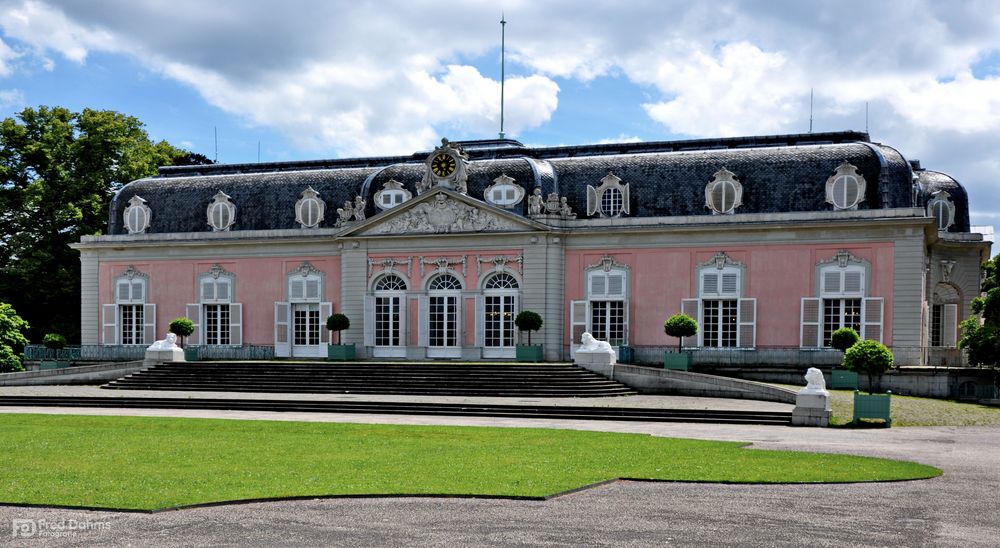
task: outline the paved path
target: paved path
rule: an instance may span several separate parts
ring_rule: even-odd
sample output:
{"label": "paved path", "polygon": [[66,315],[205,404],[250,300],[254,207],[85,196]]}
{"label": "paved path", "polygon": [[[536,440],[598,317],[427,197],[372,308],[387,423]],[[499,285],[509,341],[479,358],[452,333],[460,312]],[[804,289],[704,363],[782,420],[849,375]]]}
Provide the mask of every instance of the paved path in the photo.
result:
{"label": "paved path", "polygon": [[237,505],[152,514],[142,514],[0,507],[0,528],[19,520],[91,524],[91,529],[61,538],[14,539],[1,528],[0,539],[26,545],[156,545],[414,546],[497,545],[564,546],[599,545],[630,546],[676,545],[803,546],[1000,546],[1000,427],[930,428],[894,428],[886,430],[810,429],[792,427],[432,417],[197,411],[193,412],[116,410],[128,414],[296,420],[545,427],[644,433],[667,436],[752,442],[758,448],[838,452],[911,459],[945,469],[945,476],[931,480],[880,484],[774,486],[619,482],[543,502],[471,499],[398,498],[318,500]]}

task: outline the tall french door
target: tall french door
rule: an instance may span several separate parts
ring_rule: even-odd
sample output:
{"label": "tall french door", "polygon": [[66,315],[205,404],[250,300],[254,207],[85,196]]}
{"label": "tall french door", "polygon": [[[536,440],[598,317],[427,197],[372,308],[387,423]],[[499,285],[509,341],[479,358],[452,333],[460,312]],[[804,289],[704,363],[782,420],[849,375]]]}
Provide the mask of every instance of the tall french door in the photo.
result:
{"label": "tall french door", "polygon": [[291,305],[292,311],[292,338],[291,353],[292,357],[308,357],[317,355],[317,348],[320,344],[322,326],[319,303],[296,303]]}
{"label": "tall french door", "polygon": [[458,340],[458,295],[439,295],[429,297],[429,325],[428,357],[460,357],[460,351]]}
{"label": "tall french door", "polygon": [[515,357],[516,329],[514,322],[517,306],[517,299],[515,295],[492,295],[486,294],[484,298],[484,312],[485,316],[483,326],[484,331],[483,344],[483,358],[511,358]]}
{"label": "tall french door", "polygon": [[403,332],[403,296],[397,295],[389,296],[375,296],[375,311],[374,356],[379,357],[406,357],[406,351]]}

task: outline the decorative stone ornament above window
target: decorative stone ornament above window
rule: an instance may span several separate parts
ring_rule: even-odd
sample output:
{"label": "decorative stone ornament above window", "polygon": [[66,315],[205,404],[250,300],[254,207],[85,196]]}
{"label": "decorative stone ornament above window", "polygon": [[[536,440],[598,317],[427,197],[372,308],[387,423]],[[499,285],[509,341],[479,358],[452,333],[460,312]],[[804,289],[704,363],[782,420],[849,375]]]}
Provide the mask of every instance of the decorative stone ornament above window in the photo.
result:
{"label": "decorative stone ornament above window", "polygon": [[932,197],[927,206],[927,215],[935,218],[938,231],[946,231],[954,223],[955,207],[950,195],[947,191],[942,190],[932,194]]}
{"label": "decorative stone ornament above window", "polygon": [[231,202],[230,197],[220,190],[209,204],[206,211],[208,223],[214,231],[229,231],[231,226],[235,223],[236,213],[236,206]]}
{"label": "decorative stone ornament above window", "polygon": [[587,186],[587,213],[589,217],[598,214],[602,217],[618,217],[629,214],[629,184],[622,185],[620,178],[610,173],[602,179],[600,187]]}
{"label": "decorative stone ornament above window", "polygon": [[376,193],[374,197],[376,207],[382,210],[388,210],[404,203],[412,198],[412,193],[403,188],[403,184],[393,179],[391,179],[384,184],[382,189]]}
{"label": "decorative stone ornament above window", "polygon": [[856,209],[859,203],[865,199],[866,189],[866,181],[855,166],[845,161],[837,168],[835,173],[826,181],[826,202],[832,204],[835,210]]}
{"label": "decorative stone ornament above window", "polygon": [[468,156],[459,145],[450,142],[446,139],[442,139],[442,145],[434,150],[425,162],[426,170],[423,178],[417,185],[417,191],[418,195],[434,187],[440,186],[451,189],[463,194],[467,194],[468,162]]}
{"label": "decorative stone ornament above window", "polygon": [[151,210],[146,204],[147,201],[136,195],[130,199],[123,215],[125,227],[129,234],[142,234],[150,226],[151,216]]}
{"label": "decorative stone ornament above window", "polygon": [[743,189],[741,183],[736,179],[735,174],[723,168],[713,175],[713,180],[706,185],[705,191],[706,207],[710,209],[717,214],[732,214],[736,208],[742,205],[742,195]]}
{"label": "decorative stone ornament above window", "polygon": [[510,208],[520,203],[523,199],[526,193],[525,188],[517,184],[513,178],[505,174],[501,174],[500,176],[493,180],[493,184],[488,187],[484,190],[484,196],[485,200],[493,205],[503,208]]}
{"label": "decorative stone ornament above window", "polygon": [[301,198],[295,203],[295,209],[296,221],[304,228],[316,228],[324,220],[326,203],[319,198],[319,194],[311,186],[301,193]]}

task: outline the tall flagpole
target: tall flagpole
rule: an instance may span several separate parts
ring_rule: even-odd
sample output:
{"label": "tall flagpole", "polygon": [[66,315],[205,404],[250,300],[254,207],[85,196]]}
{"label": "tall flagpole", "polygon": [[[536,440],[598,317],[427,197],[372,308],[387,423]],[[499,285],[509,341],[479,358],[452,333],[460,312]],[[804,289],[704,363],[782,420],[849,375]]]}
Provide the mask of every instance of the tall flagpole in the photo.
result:
{"label": "tall flagpole", "polygon": [[500,110],[500,124],[499,139],[505,139],[504,126],[504,93],[505,71],[505,28],[506,22],[502,12],[501,23],[501,81]]}

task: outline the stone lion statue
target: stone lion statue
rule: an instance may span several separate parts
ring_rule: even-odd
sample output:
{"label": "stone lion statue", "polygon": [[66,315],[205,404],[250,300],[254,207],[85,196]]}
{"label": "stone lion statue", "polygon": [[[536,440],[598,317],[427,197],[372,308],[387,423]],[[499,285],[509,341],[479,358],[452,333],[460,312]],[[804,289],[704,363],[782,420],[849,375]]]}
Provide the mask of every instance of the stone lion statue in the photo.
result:
{"label": "stone lion statue", "polygon": [[582,346],[576,351],[581,352],[606,352],[614,355],[615,353],[611,345],[607,342],[595,339],[589,332],[586,332],[581,336]]}
{"label": "stone lion statue", "polygon": [[158,340],[151,345],[148,349],[151,350],[170,350],[174,348],[177,348],[176,343],[177,335],[171,332],[168,332],[163,340]]}
{"label": "stone lion statue", "polygon": [[808,393],[822,393],[826,392],[825,378],[822,372],[816,368],[809,368],[805,374],[805,378],[807,382],[807,386],[801,391]]}

